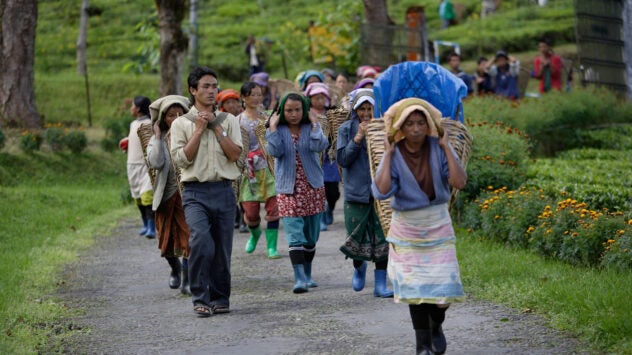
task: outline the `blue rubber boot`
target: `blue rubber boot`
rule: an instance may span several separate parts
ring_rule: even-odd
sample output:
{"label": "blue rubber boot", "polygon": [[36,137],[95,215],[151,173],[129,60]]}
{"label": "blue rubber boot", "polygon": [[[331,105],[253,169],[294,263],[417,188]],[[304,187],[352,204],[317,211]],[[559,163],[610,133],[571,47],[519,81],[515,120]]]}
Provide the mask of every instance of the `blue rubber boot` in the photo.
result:
{"label": "blue rubber boot", "polygon": [[148,220],[146,216],[145,210],[145,206],[137,205],[140,211],[143,223],[143,227],[140,231],[139,229],[139,235],[144,236],[147,232],[148,224]]}
{"label": "blue rubber boot", "polygon": [[146,231],[145,236],[148,239],[154,239],[156,236],[156,232],[155,221],[152,217],[152,219],[148,219],[147,233]]}
{"label": "blue rubber boot", "polygon": [[304,264],[304,268],[306,279],[306,283],[309,288],[319,287],[318,286],[318,284],[313,280],[311,276],[312,268],[312,264],[311,262],[307,262]]}
{"label": "blue rubber boot", "polygon": [[375,270],[374,274],[375,276],[374,296],[384,298],[390,298],[394,296],[394,291],[387,289],[386,282],[386,270]]}
{"label": "blue rubber boot", "polygon": [[367,263],[363,261],[362,265],[358,268],[354,268],[354,272],[352,280],[352,286],[353,290],[357,292],[361,291],[364,287],[365,285],[366,275]]}
{"label": "blue rubber boot", "polygon": [[294,272],[295,282],[293,289],[293,293],[303,293],[308,292],[308,287],[307,285],[304,264],[294,264],[293,267]]}

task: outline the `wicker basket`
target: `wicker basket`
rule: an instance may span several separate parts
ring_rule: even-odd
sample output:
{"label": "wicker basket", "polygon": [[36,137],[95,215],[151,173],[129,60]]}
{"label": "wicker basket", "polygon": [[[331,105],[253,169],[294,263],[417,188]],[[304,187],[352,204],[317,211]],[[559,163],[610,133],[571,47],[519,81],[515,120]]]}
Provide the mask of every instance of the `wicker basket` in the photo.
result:
{"label": "wicker basket", "polygon": [[155,170],[150,167],[147,156],[147,147],[150,140],[153,134],[153,128],[152,124],[141,124],[137,130],[137,134],[140,140],[142,148],[144,158],[148,169],[151,182],[152,186],[155,185],[155,174],[156,174]]}
{"label": "wicker basket", "polygon": [[[240,172],[243,174],[247,163],[247,157],[250,150],[250,136],[248,132],[244,127],[240,125],[240,129],[242,144],[242,150],[240,155],[236,163],[237,166]],[[232,181],[232,185],[236,198],[239,199],[240,190],[241,178],[238,178]]]}
{"label": "wicker basket", "polygon": [[268,85],[271,92],[278,94],[279,99],[289,92],[298,92],[299,90],[296,84],[290,80],[284,79],[270,79]]}
{"label": "wicker basket", "polygon": [[266,144],[267,142],[265,137],[266,131],[265,123],[262,122],[255,127],[255,134],[260,147],[266,160],[266,162],[271,173],[274,177],[274,162],[273,158],[268,153],[266,149]]}
{"label": "wicker basket", "polygon": [[[441,125],[445,131],[449,134],[449,140],[463,167],[465,168],[471,152],[472,142],[472,137],[470,133],[464,125],[458,121],[447,118],[441,119]],[[373,180],[375,178],[378,166],[382,159],[384,152],[384,142],[386,133],[384,120],[372,120],[368,127],[366,140],[369,157],[370,172]],[[375,200],[376,208],[384,234],[388,236],[392,213],[390,198],[383,200]],[[456,198],[458,190],[451,187],[451,194],[450,207]]]}

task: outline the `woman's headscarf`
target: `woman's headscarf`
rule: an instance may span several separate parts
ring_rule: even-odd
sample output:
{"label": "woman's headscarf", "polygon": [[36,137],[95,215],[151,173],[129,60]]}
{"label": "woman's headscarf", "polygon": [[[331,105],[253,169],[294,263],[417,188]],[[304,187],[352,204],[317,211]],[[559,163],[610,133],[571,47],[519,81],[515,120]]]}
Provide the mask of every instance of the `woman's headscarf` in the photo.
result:
{"label": "woman's headscarf", "polygon": [[309,78],[315,76],[319,78],[320,82],[324,82],[325,80],[324,76],[321,72],[314,70],[306,70],[300,77],[298,81],[299,81],[299,85],[302,90],[305,90],[307,81]]}
{"label": "woman's headscarf", "polygon": [[429,131],[428,135],[434,137],[438,137],[443,134],[443,130],[441,127],[441,120],[442,116],[441,112],[428,102],[422,99],[416,98],[407,98],[399,101],[392,105],[384,114],[385,128],[389,137],[392,137],[395,142],[401,141],[404,137],[401,131],[401,128],[408,116],[415,111],[420,111],[425,115],[429,127]]}
{"label": "woman's headscarf", "polygon": [[288,125],[288,123],[285,117],[284,110],[285,105],[288,98],[293,100],[300,101],[302,105],[303,110],[303,114],[301,119],[300,124],[310,123],[309,114],[309,102],[308,98],[303,95],[299,93],[294,92],[290,92],[283,97],[280,102],[278,111],[279,115],[279,124]]}
{"label": "woman's headscarf", "polygon": [[305,95],[309,98],[316,95],[321,94],[325,95],[327,99],[326,102],[326,106],[329,106],[330,104],[331,99],[329,93],[329,89],[327,85],[321,82],[316,82],[308,85],[305,91]]}
{"label": "woman's headscarf", "polygon": [[154,101],[149,107],[150,116],[152,121],[152,124],[158,121],[161,129],[166,130],[166,123],[164,122],[164,118],[168,109],[175,104],[176,104],[182,107],[185,113],[189,112],[190,104],[189,99],[183,96],[179,95],[169,95],[160,98]]}
{"label": "woman's headscarf", "polygon": [[374,107],[375,103],[374,93],[373,93],[372,89],[366,89],[356,89],[349,93],[349,98],[350,106],[349,117],[354,118],[359,118],[356,111],[363,103],[368,102]]}
{"label": "woman's headscarf", "polygon": [[361,80],[354,85],[354,90],[357,89],[363,88],[365,85],[369,84],[373,84],[375,83],[375,79],[371,78],[366,78]]}
{"label": "woman's headscarf", "polygon": [[222,105],[226,101],[230,99],[233,99],[238,101],[240,100],[240,96],[239,94],[236,90],[232,89],[224,89],[219,93],[217,97],[217,101],[220,111],[225,112],[225,110]]}
{"label": "woman's headscarf", "polygon": [[258,73],[252,74],[250,78],[250,81],[254,82],[258,85],[262,87],[267,87],[269,82],[269,74],[265,72],[260,72]]}

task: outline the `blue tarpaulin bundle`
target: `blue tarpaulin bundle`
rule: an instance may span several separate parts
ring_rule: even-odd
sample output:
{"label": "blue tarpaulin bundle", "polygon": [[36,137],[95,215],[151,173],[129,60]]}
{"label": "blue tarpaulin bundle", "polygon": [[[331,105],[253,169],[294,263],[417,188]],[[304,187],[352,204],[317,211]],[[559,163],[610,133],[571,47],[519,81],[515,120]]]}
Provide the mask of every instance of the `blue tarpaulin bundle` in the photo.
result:
{"label": "blue tarpaulin bundle", "polygon": [[402,99],[413,97],[424,99],[441,111],[444,117],[449,117],[463,123],[464,119],[462,101],[467,95],[467,88],[463,81],[436,63],[424,62],[403,62],[389,67],[385,72],[381,74],[375,82],[373,87],[376,103],[376,111],[381,118],[391,105]]}

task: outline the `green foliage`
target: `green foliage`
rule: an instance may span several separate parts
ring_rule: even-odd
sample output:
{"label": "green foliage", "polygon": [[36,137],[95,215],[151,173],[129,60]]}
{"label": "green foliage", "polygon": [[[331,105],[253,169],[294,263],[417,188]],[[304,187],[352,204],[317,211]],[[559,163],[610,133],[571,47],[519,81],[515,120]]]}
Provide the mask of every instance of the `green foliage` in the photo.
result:
{"label": "green foliage", "polygon": [[104,122],[105,136],[101,142],[101,147],[106,151],[113,151],[118,149],[118,145],[120,140],[129,135],[129,129],[130,125],[134,118],[130,116],[127,116],[122,118],[115,118],[109,119]]}
{"label": "green foliage", "polygon": [[476,97],[469,100],[465,106],[465,112],[470,117],[483,117],[491,121],[499,120],[510,126],[517,127],[528,134],[533,143],[534,153],[538,155],[546,155],[551,156],[562,150],[584,147],[600,147],[615,144],[611,141],[606,144],[603,140],[609,138],[621,138],[622,142],[630,142],[630,136],[614,135],[613,130],[619,130],[632,124],[632,105],[618,102],[616,97],[610,92],[604,89],[589,88],[583,89],[578,88],[568,93],[552,92],[545,95],[538,99],[522,99],[519,104],[491,97]]}
{"label": "green foliage", "polygon": [[86,135],[84,131],[78,130],[71,130],[66,134],[64,141],[65,146],[69,148],[71,152],[75,154],[79,154],[83,152],[87,147],[88,140]]}
{"label": "green foliage", "polygon": [[55,126],[46,128],[44,132],[44,137],[53,152],[58,152],[63,149],[66,136],[66,134],[63,128]]}
{"label": "green foliage", "polygon": [[502,303],[514,308],[517,312],[531,312],[541,315],[548,321],[548,325],[578,336],[587,343],[586,348],[582,347],[578,352],[618,354],[629,354],[632,350],[632,324],[628,321],[632,316],[632,304],[628,301],[632,296],[632,288],[628,287],[632,280],[632,273],[628,271],[620,271],[608,269],[583,268],[553,260],[544,259],[528,251],[512,249],[500,244],[487,240],[487,235],[478,232],[470,233],[461,233],[457,230],[459,237],[457,249],[462,279],[467,293],[477,299],[484,299]]}
{"label": "green foliage", "polygon": [[518,190],[510,190],[502,188],[483,193],[475,203],[468,205],[465,212],[464,225],[468,230],[480,232],[487,239],[512,246],[533,250],[542,256],[581,266],[599,266],[630,271],[630,263],[620,262],[632,259],[632,251],[628,247],[632,230],[632,224],[627,221],[622,212],[610,212],[606,209],[600,210],[591,210],[586,203],[569,198],[563,198],[559,201],[546,195],[540,190],[533,188],[522,188]]}
{"label": "green foliage", "polygon": [[595,208],[605,208],[618,211],[624,211],[632,209],[632,181],[629,174],[632,164],[629,160],[629,151],[602,150],[585,148],[567,151],[559,154],[557,158],[539,159],[528,169],[527,175],[529,179],[528,184],[538,187],[551,194],[562,191],[577,199],[588,203]]}
{"label": "green foliage", "polygon": [[0,216],[0,242],[3,246],[0,250],[0,305],[0,347],[3,353],[26,354],[45,352],[51,343],[64,339],[77,330],[64,320],[72,316],[71,311],[52,296],[62,281],[63,269],[66,264],[76,260],[79,251],[91,245],[96,237],[106,235],[115,222],[133,211],[122,207],[117,193],[120,186],[127,186],[124,154],[114,154],[92,153],[77,155],[42,154],[28,155],[0,154]]}
{"label": "green foliage", "polygon": [[456,42],[460,45],[462,55],[466,58],[475,58],[482,55],[490,55],[502,48],[510,53],[526,51],[530,49],[536,49],[538,41],[543,36],[550,38],[555,44],[575,42],[575,19],[571,0],[561,0],[544,7],[524,6],[514,7],[508,2],[503,2],[501,9],[495,14],[487,18],[479,20],[480,6],[468,7],[469,13],[468,18],[457,26],[452,26],[444,30],[432,32],[430,38]]}
{"label": "green foliage", "polygon": [[148,72],[151,73],[155,73],[159,72],[160,52],[160,39],[157,26],[157,12],[155,12],[140,21],[135,27],[140,37],[144,39],[136,50],[136,54],[131,62],[130,61],[123,66],[122,71],[126,73],[130,73],[139,74]]}
{"label": "green foliage", "polygon": [[463,205],[463,201],[474,199],[483,190],[502,187],[513,189],[517,188],[526,181],[525,173],[529,157],[529,141],[520,130],[509,127],[501,122],[493,122],[481,119],[467,118],[468,128],[473,136],[473,145],[467,167],[468,181],[466,187],[459,193],[456,207],[459,208]]}
{"label": "green foliage", "polygon": [[27,153],[31,153],[40,149],[41,145],[43,141],[42,133],[35,131],[24,131],[21,135],[19,141],[19,145],[23,152]]}
{"label": "green foliage", "polygon": [[0,150],[2,150],[4,148],[6,139],[5,135],[1,129],[0,130]]}

